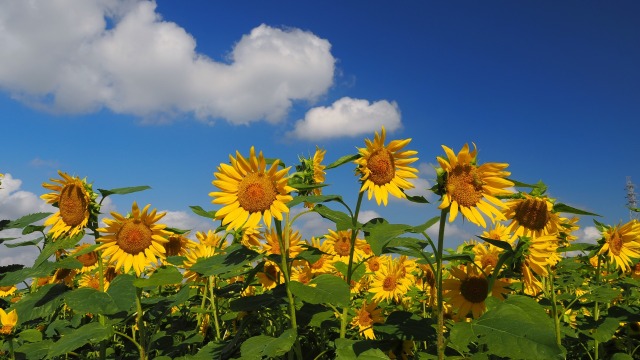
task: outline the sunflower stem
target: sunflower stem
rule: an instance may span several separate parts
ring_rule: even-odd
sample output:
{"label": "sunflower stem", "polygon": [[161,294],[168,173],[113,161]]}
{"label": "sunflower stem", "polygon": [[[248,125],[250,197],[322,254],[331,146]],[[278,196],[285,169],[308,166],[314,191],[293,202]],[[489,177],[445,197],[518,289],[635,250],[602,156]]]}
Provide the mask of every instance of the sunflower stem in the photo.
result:
{"label": "sunflower stem", "polygon": [[[104,264],[102,258],[102,251],[99,251],[98,256],[99,282],[99,288],[101,292],[105,292],[104,273]],[[100,360],[105,360],[106,356],[107,340],[101,340],[99,348],[99,356]],[[106,322],[104,314],[99,314],[98,317],[100,324],[104,326]],[[99,238],[99,233],[96,229],[92,229],[96,240]]]}
{"label": "sunflower stem", "polygon": [[[364,193],[365,192],[360,190],[356,205],[355,212],[352,218],[352,230],[350,242],[350,246],[349,259],[347,271],[346,276],[346,282],[350,292],[351,286],[351,280],[353,264],[353,259],[355,251],[355,241],[357,236],[358,226],[357,227],[359,213]],[[341,319],[340,338],[346,338],[346,331],[348,320],[348,315],[350,308],[350,297],[349,299],[349,303],[344,307]]]}
{"label": "sunflower stem", "polygon": [[217,341],[221,340],[221,334],[219,320],[217,302],[217,298],[215,295],[214,291],[216,284],[215,280],[215,276],[209,276],[209,284],[210,300],[213,308],[214,324],[215,329],[216,333],[216,339]]}
{"label": "sunflower stem", "polygon": [[445,354],[444,331],[443,295],[442,287],[443,279],[443,269],[442,265],[444,240],[444,235],[446,216],[449,211],[449,207],[441,210],[439,225],[438,240],[436,259],[437,265],[437,302],[438,310],[437,343],[438,360],[443,360]]}
{"label": "sunflower stem", "polygon": [[[600,285],[601,260],[600,254],[599,256],[598,254],[595,281],[596,286]],[[596,339],[594,339],[594,354],[593,358],[594,360],[598,360],[599,358],[599,341]],[[599,302],[596,300],[594,303],[594,320],[596,324],[599,319]]]}
{"label": "sunflower stem", "polygon": [[141,301],[142,293],[142,288],[136,288],[136,307],[137,311],[136,322],[138,327],[139,337],[139,347],[138,347],[140,355],[140,360],[147,360],[146,349],[146,335],[144,323],[143,318],[143,313]]}
{"label": "sunflower stem", "polygon": [[556,296],[554,285],[554,276],[551,269],[549,265],[547,265],[548,273],[548,280],[552,305],[552,316],[554,321],[556,342],[559,345],[561,345],[561,339],[560,318],[558,312]]}

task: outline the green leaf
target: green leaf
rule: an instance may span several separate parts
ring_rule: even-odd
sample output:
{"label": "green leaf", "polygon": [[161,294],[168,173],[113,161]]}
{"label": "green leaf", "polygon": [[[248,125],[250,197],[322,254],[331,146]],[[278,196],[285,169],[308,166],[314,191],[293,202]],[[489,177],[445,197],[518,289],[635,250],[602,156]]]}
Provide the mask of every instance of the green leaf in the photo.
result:
{"label": "green leaf", "polygon": [[241,346],[242,359],[262,359],[263,355],[269,358],[274,358],[286,354],[291,348],[297,337],[297,333],[292,329],[285,330],[278,338],[265,335],[254,336],[246,340]]}
{"label": "green leaf", "polygon": [[214,210],[208,211],[199,206],[190,206],[190,207],[194,213],[200,216],[212,219],[215,219],[215,214],[216,212]]}
{"label": "green leaf", "polygon": [[146,190],[151,188],[151,187],[144,185],[146,186],[136,186],[130,187],[116,188],[107,190],[103,189],[98,189],[98,190],[101,194],[103,198],[105,198],[110,195],[115,194],[123,195]]}
{"label": "green leaf", "polygon": [[34,266],[35,267],[42,263],[54,255],[55,252],[61,249],[68,249],[74,247],[82,238],[84,235],[82,232],[72,237],[67,237],[58,239],[54,242],[51,242],[47,244],[35,261]]}
{"label": "green leaf", "polygon": [[330,164],[326,166],[326,170],[338,167],[346,163],[350,163],[360,158],[361,156],[359,153],[357,154],[346,155],[341,157],[337,160]]}
{"label": "green leaf", "polygon": [[338,231],[350,229],[353,226],[352,219],[350,216],[343,212],[333,210],[321,204],[318,204],[312,209],[323,217],[335,223]]}
{"label": "green leaf", "polygon": [[423,196],[421,196],[415,195],[417,196],[406,195],[406,199],[411,202],[423,204],[428,203],[430,202]]}
{"label": "green leaf", "polygon": [[290,201],[286,205],[290,208],[301,203],[306,202],[317,204],[317,203],[335,201],[342,203],[344,203],[342,197],[338,195],[316,195],[312,196],[297,196]]}
{"label": "green leaf", "polygon": [[36,277],[44,277],[50,275],[56,267],[56,263],[46,261],[42,263],[37,266],[30,268],[24,268],[10,272],[6,273],[0,280],[0,286],[11,286],[20,283],[29,278]]}
{"label": "green leaf", "polygon": [[310,281],[308,285],[306,285],[296,281],[291,281],[289,285],[292,293],[304,301],[311,304],[333,304],[339,306],[346,306],[349,304],[350,290],[345,281],[335,276],[327,274],[322,274]]}
{"label": "green leaf", "polygon": [[27,246],[37,246],[37,244],[41,242],[44,238],[42,237],[28,241],[17,243],[5,243],[5,246],[8,248],[13,248]]}
{"label": "green leaf", "polygon": [[42,232],[46,227],[42,225],[28,225],[23,229],[22,234],[22,235],[26,235],[30,234],[34,232]]}
{"label": "green leaf", "polygon": [[163,267],[159,268],[148,278],[138,278],[133,281],[133,285],[140,288],[151,287],[155,287],[174,284],[181,283],[183,279],[182,273],[175,267],[171,266],[172,267]]}
{"label": "green leaf", "polygon": [[553,208],[554,212],[564,213],[568,213],[580,215],[595,216],[602,216],[597,214],[578,209],[562,203],[557,203],[553,205]]}
{"label": "green leaf", "polygon": [[634,358],[630,355],[626,353],[614,353],[610,359],[611,360],[633,360]]}
{"label": "green leaf", "polygon": [[249,266],[249,263],[255,260],[262,255],[252,250],[247,248],[240,244],[234,244],[225,249],[225,253],[218,254],[207,258],[199,258],[190,270],[197,272],[205,276],[218,275],[229,273],[239,270]]}
{"label": "green leaf", "polygon": [[110,284],[107,292],[114,301],[117,307],[122,311],[129,311],[134,306],[136,297],[136,289],[133,283],[136,277],[126,274],[122,274],[115,277]]}
{"label": "green leaf", "polygon": [[386,354],[379,349],[370,349],[363,352],[359,355],[357,356],[357,360],[387,360],[390,358]]}
{"label": "green leaf", "polygon": [[101,314],[109,315],[118,312],[119,308],[113,298],[108,293],[102,292],[92,288],[85,287],[72,290],[64,295],[64,299],[68,307],[80,313]]}
{"label": "green leaf", "polygon": [[481,236],[478,236],[479,238],[488,243],[495,246],[500,248],[508,252],[513,252],[513,249],[511,244],[505,241],[499,240],[494,239]]}
{"label": "green leaf", "polygon": [[477,338],[477,343],[487,345],[489,353],[502,357],[517,359],[563,359],[565,352],[564,348],[556,344],[554,332],[554,325],[542,306],[529,297],[514,295],[497,305],[494,309],[490,310],[478,319],[471,323],[471,330]]}
{"label": "green leaf", "polygon": [[14,306],[19,315],[18,320],[18,325],[34,319],[47,317],[54,313],[55,311],[62,303],[64,293],[69,290],[65,285],[59,284],[49,284],[38,288],[36,292],[27,294],[18,302]]}
{"label": "green leaf", "polygon": [[52,213],[46,212],[40,212],[38,213],[34,213],[23,216],[16,220],[10,222],[5,225],[2,229],[23,228],[28,225],[41,220],[53,214]]}
{"label": "green leaf", "polygon": [[48,352],[48,357],[52,358],[58,356],[68,353],[90,342],[96,343],[102,340],[106,339],[112,335],[112,327],[103,325],[98,322],[93,322],[80,327],[69,333],[64,335],[56,342],[51,346]]}
{"label": "green leaf", "polygon": [[557,252],[582,251],[588,251],[593,250],[597,248],[597,244],[583,243],[571,243],[571,244],[565,247],[559,247],[557,250]]}
{"label": "green leaf", "polygon": [[17,335],[20,340],[28,342],[37,342],[42,341],[42,334],[39,330],[35,329],[27,329],[22,331]]}
{"label": "green leaf", "polygon": [[382,250],[390,241],[399,236],[411,231],[414,227],[403,224],[391,224],[382,218],[375,218],[366,223],[363,228],[367,242],[369,243],[374,254],[378,256],[382,254]]}
{"label": "green leaf", "polygon": [[415,227],[411,228],[410,232],[417,233],[422,233],[434,225],[440,220],[440,216],[435,216],[424,223]]}
{"label": "green leaf", "polygon": [[374,324],[374,330],[376,334],[380,334],[382,339],[396,339],[420,341],[425,341],[435,336],[436,335],[435,328],[432,326],[434,322],[431,318],[424,318],[406,311],[393,311],[387,318],[383,324]]}
{"label": "green leaf", "polygon": [[236,299],[232,301],[230,301],[229,306],[232,311],[253,311],[262,310],[266,308],[273,308],[277,306],[282,300],[281,298],[275,296],[271,293],[258,294],[260,295],[241,297]]}
{"label": "green leaf", "polygon": [[49,349],[53,343],[51,340],[47,339],[46,340],[30,343],[25,343],[21,346],[16,349],[16,358],[23,358],[18,356],[18,354],[24,354],[24,358],[29,359],[42,359],[46,357]]}

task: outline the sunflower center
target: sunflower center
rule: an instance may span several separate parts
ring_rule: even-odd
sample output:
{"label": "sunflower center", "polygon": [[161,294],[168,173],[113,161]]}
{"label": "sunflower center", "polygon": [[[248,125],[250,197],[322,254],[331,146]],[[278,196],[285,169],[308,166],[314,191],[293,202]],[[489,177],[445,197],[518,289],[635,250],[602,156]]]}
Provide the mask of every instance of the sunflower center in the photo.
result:
{"label": "sunflower center", "polygon": [[480,303],[484,302],[488,294],[488,281],[484,278],[475,276],[471,276],[461,281],[460,292],[465,299],[470,302],[475,303]]}
{"label": "sunflower center", "polygon": [[483,183],[480,179],[475,166],[467,164],[465,165],[458,165],[449,173],[447,181],[447,193],[460,205],[466,207],[474,207],[483,198]]}
{"label": "sunflower center", "polygon": [[364,309],[363,309],[359,311],[358,318],[358,324],[363,327],[368,327],[372,325],[373,321],[370,313]]}
{"label": "sunflower center", "polygon": [[322,268],[324,264],[325,260],[325,258],[323,254],[317,261],[310,265],[310,268],[314,270],[318,270]]}
{"label": "sunflower center", "polygon": [[368,179],[377,185],[382,185],[390,183],[395,176],[395,166],[393,157],[390,151],[386,149],[380,149],[373,152],[370,156],[367,162],[367,168],[371,171]]}
{"label": "sunflower center", "polygon": [[89,287],[99,290],[100,288],[99,278],[97,277],[91,276],[86,282],[86,286]]}
{"label": "sunflower center", "polygon": [[13,287],[14,286],[0,286],[0,292],[6,292],[10,291]]}
{"label": "sunflower center", "polygon": [[380,262],[378,258],[376,257],[372,258],[367,262],[370,271],[375,272],[379,270],[380,266]]}
{"label": "sunflower center", "polygon": [[270,207],[276,199],[277,193],[275,185],[265,173],[248,173],[241,181],[238,186],[238,202],[242,208],[249,212],[262,212],[269,209]]}
{"label": "sunflower center", "polygon": [[481,264],[482,268],[485,268],[489,266],[494,267],[497,265],[498,260],[498,256],[495,254],[486,254],[482,256],[481,260]]}
{"label": "sunflower center", "polygon": [[277,276],[278,274],[276,266],[269,264],[264,267],[264,272],[267,278],[272,281],[276,281]]}
{"label": "sunflower center", "polygon": [[164,244],[165,249],[166,253],[166,256],[178,256],[182,248],[182,242],[180,237],[176,236],[170,236],[167,243]]}
{"label": "sunflower center", "polygon": [[117,234],[116,239],[117,245],[125,252],[129,254],[135,255],[143,251],[152,245],[152,232],[150,228],[139,219],[130,219],[124,223],[124,224]]}
{"label": "sunflower center", "polygon": [[346,238],[341,238],[336,241],[334,245],[334,249],[337,254],[341,256],[349,256],[350,252],[350,240]]}
{"label": "sunflower center", "polygon": [[64,186],[60,193],[58,204],[60,212],[60,216],[66,225],[73,227],[81,224],[85,218],[85,214],[88,206],[88,202],[84,196],[85,192],[84,188],[77,184],[73,183]]}
{"label": "sunflower center", "polygon": [[382,287],[384,291],[394,291],[397,285],[396,279],[397,280],[395,275],[389,275],[387,276],[386,276],[382,283]]}
{"label": "sunflower center", "polygon": [[616,231],[611,237],[609,242],[609,246],[611,251],[614,255],[619,256],[622,248],[623,247],[623,243],[621,238],[618,232]]}
{"label": "sunflower center", "polygon": [[548,214],[546,201],[541,199],[526,199],[516,206],[514,219],[515,219],[523,226],[534,231],[539,231],[544,229],[549,220],[549,214]]}
{"label": "sunflower center", "polygon": [[76,259],[80,262],[81,262],[84,267],[89,267],[95,265],[98,261],[97,253],[93,251],[88,253],[77,256]]}

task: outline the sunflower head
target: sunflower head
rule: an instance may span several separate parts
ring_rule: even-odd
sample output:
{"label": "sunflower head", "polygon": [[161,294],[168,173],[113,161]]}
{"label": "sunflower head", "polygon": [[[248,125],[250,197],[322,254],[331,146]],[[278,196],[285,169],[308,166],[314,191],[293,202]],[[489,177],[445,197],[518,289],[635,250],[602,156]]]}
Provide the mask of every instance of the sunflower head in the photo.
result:
{"label": "sunflower head", "polygon": [[52,183],[42,183],[43,187],[54,192],[45,194],[40,197],[60,210],[47,219],[44,224],[46,226],[52,226],[49,232],[54,240],[64,236],[72,237],[82,232],[88,226],[95,227],[97,223],[97,216],[99,212],[99,206],[96,202],[97,194],[92,191],[92,184],[87,183],[86,180],[71,176],[59,170],[60,179],[51,179]]}
{"label": "sunflower head", "polygon": [[472,152],[466,143],[457,155],[449,147],[442,145],[447,157],[437,157],[441,169],[438,170],[438,183],[434,188],[437,193],[442,196],[442,202],[439,206],[440,210],[449,208],[450,213],[449,222],[454,221],[460,211],[466,219],[479,226],[486,227],[485,214],[492,222],[505,219],[498,209],[504,207],[503,203],[495,196],[511,194],[507,188],[515,184],[505,178],[511,174],[505,170],[509,165],[502,163],[487,163],[477,166],[477,150],[474,143],[474,148]]}
{"label": "sunflower head", "polygon": [[414,185],[407,180],[417,177],[418,170],[410,165],[419,159],[415,156],[418,152],[409,150],[402,150],[412,139],[394,140],[385,146],[386,131],[383,126],[381,132],[375,132],[374,140],[365,139],[366,147],[358,149],[360,157],[354,161],[357,166],[357,171],[361,176],[360,178],[362,185],[360,192],[367,191],[368,199],[371,199],[374,194],[378,206],[381,203],[386,206],[388,202],[388,193],[399,198],[406,198],[406,194],[402,191],[414,188]]}
{"label": "sunflower head", "polygon": [[107,227],[96,229],[105,235],[95,240],[103,244],[96,250],[102,250],[102,257],[110,265],[115,264],[116,269],[123,268],[126,274],[132,267],[138,277],[147,266],[157,262],[157,258],[164,259],[166,251],[164,245],[168,242],[167,237],[172,234],[165,230],[166,225],[157,223],[166,213],[157,214],[155,209],[149,212],[150,205],[146,205],[141,211],[134,201],[132,208],[132,212],[127,218],[116,212],[110,212],[114,219],[103,219]]}
{"label": "sunflower head", "polygon": [[282,214],[290,211],[285,204],[293,199],[289,193],[296,190],[287,184],[288,180],[286,176],[290,168],[278,170],[279,160],[275,160],[269,169],[261,151],[257,156],[254,147],[251,147],[249,158],[245,158],[237,151],[236,157],[230,156],[231,165],[222,163],[218,168],[218,172],[214,174],[216,179],[211,183],[221,191],[212,192],[208,195],[213,197],[212,203],[224,205],[224,207],[216,212],[216,219],[222,220],[222,225],[227,226],[227,230],[236,230],[242,227],[256,227],[261,220],[270,228],[273,217],[282,221]]}
{"label": "sunflower head", "polygon": [[98,267],[98,258],[99,254],[95,251],[90,250],[89,248],[91,245],[85,243],[77,246],[70,254],[70,256],[74,257],[82,264],[82,268],[80,270],[81,273],[85,273],[90,271]]}
{"label": "sunflower head", "polygon": [[1,326],[0,331],[0,335],[8,335],[12,333],[17,323],[18,319],[18,315],[15,308],[8,313],[4,311],[6,310],[0,308],[0,324]]}
{"label": "sunflower head", "polygon": [[615,266],[625,272],[630,270],[633,262],[632,258],[640,258],[640,223],[634,220],[632,220],[624,224],[620,224],[616,226],[606,228],[603,233],[604,243],[597,254],[606,254]]}
{"label": "sunflower head", "polygon": [[483,274],[473,265],[461,265],[450,270],[451,278],[445,279],[443,284],[444,296],[449,299],[449,303],[457,310],[457,315],[458,319],[466,317],[470,313],[477,319],[486,309],[485,301],[489,294],[501,300],[508,291],[505,287],[509,284],[499,279],[494,280],[493,288],[489,289],[489,279]]}
{"label": "sunflower head", "polygon": [[378,302],[372,302],[368,304],[366,300],[364,300],[361,307],[357,311],[356,316],[353,317],[351,324],[353,328],[358,328],[358,332],[362,335],[367,339],[375,339],[375,335],[373,329],[373,324],[378,323],[384,323],[384,317],[382,314],[382,309],[378,307]]}

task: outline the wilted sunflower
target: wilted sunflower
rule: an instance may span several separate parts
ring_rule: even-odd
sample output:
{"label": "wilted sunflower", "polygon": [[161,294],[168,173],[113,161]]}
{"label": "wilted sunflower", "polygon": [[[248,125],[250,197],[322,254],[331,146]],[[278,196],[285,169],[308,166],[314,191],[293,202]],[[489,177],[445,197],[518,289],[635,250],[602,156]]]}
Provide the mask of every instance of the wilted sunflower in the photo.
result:
{"label": "wilted sunflower", "polygon": [[632,262],[631,258],[640,258],[640,223],[636,220],[632,220],[624,224],[607,228],[603,233],[604,243],[598,254],[607,254],[611,262],[615,262],[616,267],[624,271],[630,270]]}
{"label": "wilted sunflower", "polygon": [[505,217],[511,221],[507,227],[509,232],[513,234],[514,239],[520,236],[538,236],[556,234],[563,228],[561,226],[562,220],[557,213],[553,211],[553,204],[547,196],[534,196],[527,194],[522,194],[523,198],[519,199],[513,199],[506,202],[506,208],[504,212]]}
{"label": "wilted sunflower", "polygon": [[482,214],[488,216],[492,221],[503,220],[504,216],[498,208],[503,208],[504,204],[495,196],[511,194],[511,190],[505,189],[515,184],[505,178],[511,174],[504,170],[509,164],[501,163],[487,163],[477,166],[477,150],[474,143],[474,150],[470,152],[466,143],[457,155],[449,147],[442,145],[448,159],[436,157],[442,169],[444,177],[438,180],[445,182],[440,186],[443,192],[442,201],[438,209],[450,208],[449,222],[454,221],[459,211],[470,221],[479,226],[486,227],[486,223]]}
{"label": "wilted sunflower", "polygon": [[17,323],[18,319],[18,315],[15,308],[8,313],[4,311],[6,310],[0,308],[0,325],[3,325],[0,329],[0,335],[8,335],[12,333]]}
{"label": "wilted sunflower", "polygon": [[465,318],[471,311],[473,318],[478,318],[486,309],[485,300],[489,294],[501,300],[508,291],[505,287],[509,284],[501,279],[496,279],[493,284],[493,288],[489,290],[489,280],[482,274],[478,270],[474,265],[463,265],[451,268],[450,273],[453,277],[443,280],[444,297],[448,298],[450,303],[457,312],[457,318]]}
{"label": "wilted sunflower", "polygon": [[382,127],[381,133],[375,132],[374,140],[365,139],[366,147],[358,149],[361,157],[354,161],[358,166],[357,170],[361,175],[362,186],[360,192],[367,190],[367,193],[369,201],[375,194],[375,200],[379,206],[381,202],[386,206],[388,202],[388,194],[390,193],[399,198],[406,198],[406,194],[402,190],[414,189],[414,185],[406,179],[417,178],[418,169],[408,166],[419,159],[413,156],[418,152],[410,150],[401,151],[412,139],[398,140],[394,140],[385,146],[386,130]]}
{"label": "wilted sunflower", "polygon": [[375,339],[375,335],[373,329],[373,324],[378,323],[384,323],[384,317],[382,314],[382,308],[377,308],[378,304],[377,302],[372,302],[368,305],[366,300],[364,300],[361,307],[353,318],[351,323],[352,327],[356,328],[357,327],[360,334],[364,335],[365,339]]}
{"label": "wilted sunflower", "polygon": [[285,168],[278,171],[279,160],[275,160],[268,170],[265,158],[261,152],[256,156],[255,149],[251,146],[249,159],[245,159],[240,153],[236,151],[236,158],[230,156],[231,165],[222,163],[218,168],[218,172],[213,175],[217,178],[211,183],[220,189],[220,192],[210,192],[213,204],[221,204],[225,206],[216,212],[216,219],[222,219],[222,225],[226,225],[228,230],[236,230],[242,227],[256,227],[262,218],[266,226],[270,228],[272,221],[272,217],[282,221],[282,214],[290,211],[285,204],[293,199],[289,193],[296,189],[287,185],[286,175],[290,168]]}
{"label": "wilted sunflower", "polygon": [[97,229],[97,231],[106,234],[95,240],[103,244],[96,250],[103,250],[102,257],[110,264],[115,264],[116,269],[124,268],[126,274],[132,267],[138,277],[147,265],[157,262],[157,258],[165,258],[165,251],[164,244],[169,241],[165,238],[172,234],[165,230],[166,225],[157,223],[166,213],[157,214],[155,209],[148,213],[150,205],[146,205],[141,212],[135,201],[132,206],[132,211],[129,217],[125,217],[118,213],[110,212],[114,219],[103,219],[107,227]]}
{"label": "wilted sunflower", "polygon": [[380,270],[372,276],[369,291],[374,294],[372,300],[378,302],[383,300],[399,302],[408,291],[412,283],[408,277],[403,276],[404,268],[393,261],[388,261],[381,266]]}
{"label": "wilted sunflower", "polygon": [[54,214],[45,221],[44,226],[52,226],[49,232],[54,240],[63,236],[67,236],[71,237],[83,231],[90,221],[95,222],[97,218],[98,206],[95,201],[97,195],[92,190],[92,185],[87,183],[85,179],[70,176],[62,171],[57,171],[62,179],[50,179],[53,183],[43,183],[42,186],[55,192],[41,195],[41,198],[47,202],[59,208],[59,211]]}

